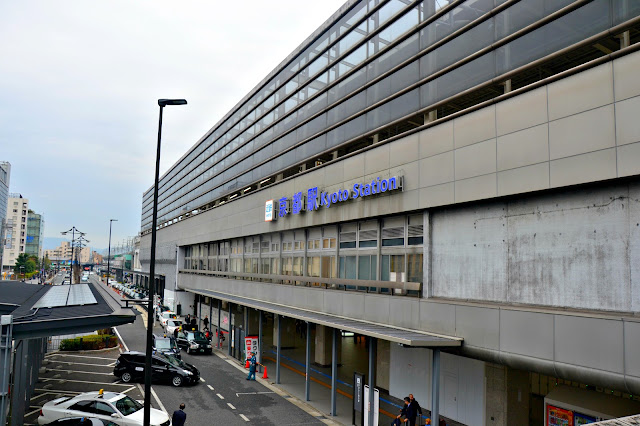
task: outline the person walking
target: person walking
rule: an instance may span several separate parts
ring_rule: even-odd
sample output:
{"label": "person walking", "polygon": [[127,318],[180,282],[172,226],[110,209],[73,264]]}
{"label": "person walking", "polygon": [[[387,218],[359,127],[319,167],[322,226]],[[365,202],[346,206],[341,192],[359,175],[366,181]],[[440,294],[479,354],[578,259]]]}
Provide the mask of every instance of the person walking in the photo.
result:
{"label": "person walking", "polygon": [[175,410],[172,416],[172,425],[175,426],[184,426],[186,421],[186,413],[183,411],[185,407],[185,403],[181,403],[179,407],[179,410]]}
{"label": "person walking", "polygon": [[[421,417],[422,415],[422,410],[420,405],[416,399],[415,399],[413,394],[409,394],[410,404],[413,408],[416,413],[416,417]],[[412,424],[415,424],[415,420],[414,423]]]}
{"label": "person walking", "polygon": [[411,401],[409,397],[404,397],[404,405],[401,413],[405,418],[404,423],[409,423],[410,426],[415,426],[416,422],[417,410],[416,412],[415,407],[410,404]]}
{"label": "person walking", "polygon": [[203,320],[204,328],[207,329],[209,328],[209,320],[207,315],[205,315],[205,318]]}
{"label": "person walking", "polygon": [[255,354],[255,352],[250,352],[251,357],[249,359],[249,364],[250,362],[249,369],[249,373],[246,379],[247,380],[251,380],[255,381],[256,367],[257,362]]}
{"label": "person walking", "polygon": [[185,316],[185,324],[188,325],[189,325],[191,321],[191,317],[190,314],[187,314],[186,318]]}

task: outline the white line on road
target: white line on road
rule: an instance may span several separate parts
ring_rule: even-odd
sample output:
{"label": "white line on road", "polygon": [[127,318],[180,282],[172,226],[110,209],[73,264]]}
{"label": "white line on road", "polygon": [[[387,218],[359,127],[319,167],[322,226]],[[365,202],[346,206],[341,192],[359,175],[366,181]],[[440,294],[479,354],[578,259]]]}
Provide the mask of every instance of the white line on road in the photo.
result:
{"label": "white line on road", "polygon": [[276,392],[270,391],[264,391],[262,392],[252,392],[240,393],[236,393],[237,398],[238,397],[241,395],[249,395],[266,394],[272,394]]}
{"label": "white line on road", "polygon": [[[55,371],[58,372],[80,373],[89,374],[112,376],[113,376],[113,373],[101,373],[97,372],[81,371],[74,370],[58,369],[56,367]],[[61,377],[59,376],[61,375],[57,374],[53,377]]]}
{"label": "white line on road", "polygon": [[211,385],[207,385],[208,388],[212,391],[214,391],[214,389]]}
{"label": "white line on road", "polygon": [[202,378],[200,378],[200,381],[204,383],[206,381]]}
{"label": "white line on road", "polygon": [[61,382],[65,382],[86,383],[95,384],[106,385],[125,386],[129,386],[131,385],[114,382],[104,383],[106,382],[97,382],[91,381],[77,380],[63,379],[47,378],[43,378],[42,381],[48,381],[52,380]]}
{"label": "white line on road", "polygon": [[129,351],[129,350],[124,340],[119,333],[116,327],[113,328],[115,332],[118,337],[119,341],[121,342],[124,347],[125,351]]}
{"label": "white line on road", "polygon": [[115,365],[115,360],[113,363],[105,365],[106,364],[102,364],[82,363],[65,361],[51,360],[49,360],[49,362],[54,363],[64,364],[83,365],[91,366],[108,367]]}
{"label": "white line on road", "polygon": [[245,422],[249,422],[250,421],[245,415],[241,414],[239,415]]}
{"label": "white line on road", "polygon": [[217,395],[219,398],[224,400],[225,398],[219,393],[217,393]]}
{"label": "white line on road", "polygon": [[130,388],[122,391],[121,393],[123,393],[123,394],[135,389],[137,387],[133,386]]}
{"label": "white line on road", "polygon": [[63,357],[72,357],[83,358],[100,359],[104,360],[113,361],[113,358],[99,357],[95,356],[83,355],[61,354],[57,353],[53,353],[45,356],[48,357],[58,356]]}
{"label": "white line on road", "polygon": [[162,411],[164,411],[167,415],[168,413],[166,409],[158,397],[154,389],[151,386],[151,393],[154,398],[160,407]]}
{"label": "white line on road", "polygon": [[233,410],[234,410],[236,409],[237,408],[230,403],[227,403],[228,406]]}

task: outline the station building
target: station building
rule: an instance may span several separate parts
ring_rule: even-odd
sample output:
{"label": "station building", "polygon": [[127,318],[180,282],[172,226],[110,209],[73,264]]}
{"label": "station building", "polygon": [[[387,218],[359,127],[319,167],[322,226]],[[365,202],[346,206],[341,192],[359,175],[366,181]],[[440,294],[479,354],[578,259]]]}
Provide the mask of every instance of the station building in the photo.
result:
{"label": "station building", "polygon": [[[221,328],[247,334],[264,333],[262,352],[273,346],[300,348],[293,336],[296,323],[309,324],[313,333],[311,361],[350,377],[356,368],[345,359],[346,332],[368,337],[355,356],[374,368],[374,385],[389,400],[413,393],[427,411],[436,408],[448,420],[470,425],[545,424],[569,416],[577,423],[639,412],[640,353],[640,119],[640,2],[628,0],[385,0],[349,1],[272,71],[160,178],[156,256],[157,286],[166,303],[187,313],[227,318]],[[149,271],[153,192],[151,187],[142,197],[140,261],[143,271]],[[144,273],[135,280],[149,283]]]}

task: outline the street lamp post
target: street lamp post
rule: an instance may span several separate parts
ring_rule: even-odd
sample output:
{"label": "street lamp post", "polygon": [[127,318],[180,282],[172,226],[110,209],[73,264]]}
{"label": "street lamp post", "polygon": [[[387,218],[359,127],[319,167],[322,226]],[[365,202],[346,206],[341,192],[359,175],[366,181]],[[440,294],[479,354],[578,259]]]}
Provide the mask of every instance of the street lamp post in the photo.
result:
{"label": "street lamp post", "polygon": [[75,233],[77,232],[82,236],[86,235],[86,234],[80,231],[74,226],[72,226],[72,228],[66,231],[61,232],[62,235],[66,235],[71,232],[72,234],[71,250],[70,267],[70,284],[73,284],[73,259],[74,251]]}
{"label": "street lamp post", "polygon": [[110,223],[109,240],[108,256],[107,261],[107,286],[109,286],[110,270],[110,253],[112,224],[112,222],[117,221],[117,219],[110,219]]}
{"label": "street lamp post", "polygon": [[150,262],[149,280],[148,303],[147,337],[146,346],[145,375],[144,411],[143,424],[150,425],[151,383],[152,340],[153,332],[153,307],[155,279],[155,258],[158,196],[159,174],[161,146],[161,140],[163,108],[168,105],[183,105],[188,103],[183,99],[158,99],[159,111],[159,117],[157,147],[155,171],[152,222]]}

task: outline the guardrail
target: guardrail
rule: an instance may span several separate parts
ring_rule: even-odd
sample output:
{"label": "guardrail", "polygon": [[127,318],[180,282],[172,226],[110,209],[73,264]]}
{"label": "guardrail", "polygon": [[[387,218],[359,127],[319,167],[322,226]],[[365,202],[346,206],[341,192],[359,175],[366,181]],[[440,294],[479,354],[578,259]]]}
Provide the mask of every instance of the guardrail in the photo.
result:
{"label": "guardrail", "polygon": [[409,296],[419,297],[422,291],[422,283],[416,282],[400,282],[369,280],[362,280],[335,278],[266,274],[223,271],[213,271],[186,269],[180,269],[179,273],[199,275],[214,276],[221,278],[251,280],[287,285],[314,287],[345,291],[350,291],[371,292],[394,295]]}

